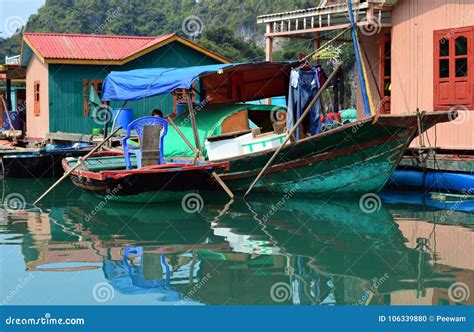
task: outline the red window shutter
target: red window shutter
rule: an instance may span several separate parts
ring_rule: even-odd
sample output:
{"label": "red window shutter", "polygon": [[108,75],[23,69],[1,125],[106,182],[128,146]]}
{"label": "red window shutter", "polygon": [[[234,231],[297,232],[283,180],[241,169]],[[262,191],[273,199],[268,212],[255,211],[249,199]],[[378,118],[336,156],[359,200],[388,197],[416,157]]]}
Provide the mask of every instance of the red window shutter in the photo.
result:
{"label": "red window shutter", "polygon": [[41,112],[40,114],[40,81],[34,81],[34,116],[40,116]]}
{"label": "red window shutter", "polygon": [[88,80],[84,80],[83,83],[83,93],[84,99],[83,97],[84,107],[84,116],[87,117],[88,117],[89,113],[88,96],[87,92],[88,82],[89,82]]}

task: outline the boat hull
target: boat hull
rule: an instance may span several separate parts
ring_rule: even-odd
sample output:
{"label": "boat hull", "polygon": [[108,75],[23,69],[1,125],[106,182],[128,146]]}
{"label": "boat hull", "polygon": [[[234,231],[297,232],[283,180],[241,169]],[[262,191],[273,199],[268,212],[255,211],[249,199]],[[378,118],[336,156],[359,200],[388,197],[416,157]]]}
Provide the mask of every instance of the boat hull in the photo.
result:
{"label": "boat hull", "polygon": [[[404,116],[381,116],[373,117],[308,138],[302,140],[296,143],[289,144],[283,148],[273,164],[254,188],[254,192],[286,193],[291,192],[295,195],[324,195],[328,194],[349,195],[380,191],[394,172],[404,153],[412,141],[418,134],[418,119],[416,115]],[[255,178],[264,167],[273,154],[274,150],[239,158],[227,160],[230,164],[229,172],[222,174],[222,178],[233,191],[242,191],[247,190]],[[446,112],[427,114],[421,121],[422,129],[426,130],[437,123],[449,121],[451,116]]]}
{"label": "boat hull", "polygon": [[[195,191],[209,189],[213,184],[211,172],[221,168],[225,169],[228,165],[227,163],[212,164],[206,163],[201,165],[181,164],[171,164],[159,165],[132,170],[125,170],[94,172],[88,170],[78,169],[74,170],[70,175],[72,182],[78,187],[97,195],[102,196],[111,201],[121,201],[135,203],[167,202],[180,200],[186,195]],[[67,172],[72,167],[66,158],[63,162],[63,167]],[[106,156],[112,154],[104,153],[97,153],[96,156]]]}
{"label": "boat hull", "polygon": [[50,153],[27,152],[9,153],[3,154],[0,161],[0,178],[33,178],[37,179],[42,178],[59,178],[64,172],[61,162],[62,159],[68,157],[79,157],[87,154],[90,150],[75,150]]}
{"label": "boat hull", "polygon": [[[255,187],[255,192],[288,193],[295,195],[350,195],[377,192],[382,189],[397,166],[410,143],[418,134],[418,126],[426,130],[437,123],[449,121],[451,117],[447,111],[427,114],[420,120],[417,115],[397,116],[376,116],[289,144],[284,147],[275,161]],[[120,190],[109,199],[143,202],[176,200],[181,198],[187,193],[199,190],[222,190],[209,174],[215,170],[231,190],[237,192],[247,190],[253,181],[274,153],[274,149],[214,162],[202,167],[160,165],[154,170],[148,173],[142,170],[96,172],[76,170],[70,176],[75,185],[103,196],[110,195],[111,190],[120,186]],[[62,161],[66,172],[70,166],[67,161]]]}

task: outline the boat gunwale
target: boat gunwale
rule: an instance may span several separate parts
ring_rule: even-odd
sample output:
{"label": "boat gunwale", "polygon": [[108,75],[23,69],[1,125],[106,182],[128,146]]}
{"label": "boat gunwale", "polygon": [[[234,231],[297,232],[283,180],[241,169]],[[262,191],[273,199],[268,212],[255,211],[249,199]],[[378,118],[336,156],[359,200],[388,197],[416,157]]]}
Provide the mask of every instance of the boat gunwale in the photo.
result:
{"label": "boat gunwale", "polygon": [[[288,142],[284,147],[285,150],[304,143],[337,133],[337,132],[346,130],[354,127],[358,127],[367,122],[372,122],[372,125],[384,126],[384,120],[395,121],[398,119],[404,119],[412,121],[417,121],[417,114],[411,113],[397,115],[391,114],[375,115],[361,119],[339,127],[308,137],[303,138],[295,142]],[[429,128],[438,123],[446,122],[454,120],[456,116],[451,115],[454,113],[447,111],[438,111],[436,112],[430,112],[424,113],[424,116],[430,117],[432,118],[445,116],[444,121],[435,121],[435,123],[428,123],[428,125],[423,127],[424,131],[428,130]],[[275,147],[270,149],[247,154],[233,157],[213,160],[213,162],[230,162],[239,160],[250,157],[261,156],[276,151],[279,147]],[[396,125],[388,124],[385,125],[395,126],[406,129],[413,128],[413,125],[404,125],[404,123],[398,123]]]}
{"label": "boat gunwale", "polygon": [[[128,170],[100,171],[96,172],[88,170],[82,170],[76,169],[71,172],[71,174],[81,177],[102,181],[109,179],[117,180],[128,176],[135,175],[153,174],[162,173],[164,174],[178,171],[181,172],[189,172],[198,170],[221,169],[228,171],[230,166],[228,162],[204,162],[207,164],[201,165],[195,165],[184,163],[171,163],[159,165],[146,166],[138,169]],[[123,153],[112,151],[103,151],[92,154],[92,156],[123,156]],[[73,167],[69,165],[69,160],[65,159],[62,160],[62,165],[66,173]]]}

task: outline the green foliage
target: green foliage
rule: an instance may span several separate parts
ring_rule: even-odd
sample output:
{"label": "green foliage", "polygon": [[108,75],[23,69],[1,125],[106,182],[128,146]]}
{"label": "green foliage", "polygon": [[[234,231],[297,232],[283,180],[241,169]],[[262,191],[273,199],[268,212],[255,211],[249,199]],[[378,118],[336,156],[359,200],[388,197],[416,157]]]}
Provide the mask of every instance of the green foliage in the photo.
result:
{"label": "green foliage", "polygon": [[222,27],[220,28],[215,28],[204,30],[202,36],[198,39],[198,43],[203,46],[234,61],[257,61],[265,59],[265,53],[263,49],[257,46],[254,42],[245,40],[240,36],[236,34],[229,28]]}
{"label": "green foliage", "polygon": [[[202,35],[195,40],[202,45],[235,61],[261,59],[264,55],[262,46],[263,42],[264,27],[256,25],[256,16],[276,12],[312,7],[317,5],[317,1],[311,0],[264,0],[145,0],[141,1],[135,0],[46,0],[45,5],[40,8],[36,14],[31,16],[24,31],[41,32],[113,34],[122,35],[159,35],[175,32],[189,38],[182,30],[182,25],[185,19],[190,16],[197,16],[202,23]],[[10,38],[0,40],[0,56],[19,54],[21,35],[15,35]],[[282,57],[293,55],[289,53]]]}
{"label": "green foliage", "polygon": [[[161,35],[175,32],[194,41],[203,46],[234,61],[256,61],[265,59],[264,44],[264,26],[256,24],[256,16],[264,14],[287,11],[317,6],[319,1],[311,0],[156,0],[46,0],[45,5],[40,8],[37,13],[29,18],[25,31],[42,32],[130,35],[143,36]],[[283,40],[273,55],[274,61],[296,60],[299,53],[308,54],[313,50],[313,40],[301,39]],[[15,55],[20,53],[21,34],[20,32],[7,39],[0,39],[0,58],[3,59],[5,55]],[[354,57],[352,45],[344,45],[342,56],[344,73],[349,73],[354,66]],[[188,35],[183,30],[183,23],[190,19],[197,23],[200,34]],[[346,74],[345,79],[348,86],[346,100],[350,100],[353,82],[353,78]]]}

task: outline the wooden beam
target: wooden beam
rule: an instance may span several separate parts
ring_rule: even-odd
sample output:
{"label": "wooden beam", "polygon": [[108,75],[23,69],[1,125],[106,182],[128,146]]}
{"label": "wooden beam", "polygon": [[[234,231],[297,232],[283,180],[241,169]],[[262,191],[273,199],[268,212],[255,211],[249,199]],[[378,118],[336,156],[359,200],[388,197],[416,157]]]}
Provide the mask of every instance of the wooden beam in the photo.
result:
{"label": "wooden beam", "polygon": [[88,135],[72,133],[54,132],[56,133],[47,133],[45,137],[46,139],[56,141],[77,142],[84,142],[89,143],[91,142],[93,137],[92,135]]}
{"label": "wooden beam", "polygon": [[[301,34],[315,33],[317,32],[326,31],[341,30],[350,27],[350,24],[340,24],[338,25],[330,26],[326,26],[321,28],[307,29],[305,30],[277,32],[273,32],[269,34],[265,34],[265,37],[273,37],[271,38],[282,37],[295,38],[296,35]],[[392,23],[381,23],[377,25],[381,28],[388,28],[392,27]],[[366,26],[371,24],[368,22],[364,21],[357,24],[359,26]]]}
{"label": "wooden beam", "polygon": [[194,107],[192,102],[191,95],[189,90],[186,90],[187,102],[189,115],[191,122],[196,147],[199,152],[200,155],[201,153],[201,146],[196,123]]}
{"label": "wooden beam", "polygon": [[293,35],[300,34],[310,33],[314,33],[322,31],[328,31],[335,30],[344,29],[350,26],[349,22],[348,24],[342,24],[331,26],[327,26],[319,28],[304,29],[296,31],[296,30],[291,31],[277,32],[266,33],[264,37],[277,37]]}

